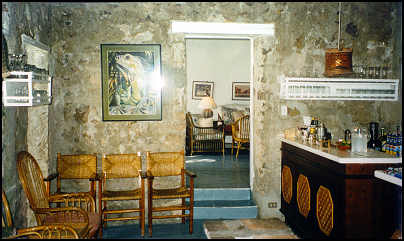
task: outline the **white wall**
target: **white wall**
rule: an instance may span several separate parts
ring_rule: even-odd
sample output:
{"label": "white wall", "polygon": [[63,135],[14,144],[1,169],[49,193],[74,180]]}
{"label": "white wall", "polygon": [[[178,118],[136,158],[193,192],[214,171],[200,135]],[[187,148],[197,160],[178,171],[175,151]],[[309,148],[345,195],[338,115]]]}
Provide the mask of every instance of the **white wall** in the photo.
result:
{"label": "white wall", "polygon": [[[228,104],[236,104],[249,105],[249,101],[236,101],[232,100],[232,82],[250,82],[250,40],[246,39],[189,39],[186,39],[186,59],[187,79],[186,94],[187,92],[186,110],[192,113],[200,113],[201,111],[198,107],[199,100],[192,99],[192,85],[193,81],[205,81],[214,82],[213,93],[213,98],[218,106]],[[217,113],[214,109],[214,118],[217,119]]]}

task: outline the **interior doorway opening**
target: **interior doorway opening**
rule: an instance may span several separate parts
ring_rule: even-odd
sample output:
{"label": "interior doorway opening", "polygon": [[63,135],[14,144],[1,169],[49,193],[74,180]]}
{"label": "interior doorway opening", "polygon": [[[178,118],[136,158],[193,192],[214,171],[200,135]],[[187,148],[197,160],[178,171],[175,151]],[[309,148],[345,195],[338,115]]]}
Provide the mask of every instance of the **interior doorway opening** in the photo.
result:
{"label": "interior doorway opening", "polygon": [[[205,81],[213,83],[213,96],[217,106],[228,105],[237,106],[243,108],[246,106],[249,110],[251,116],[253,113],[253,100],[252,96],[253,84],[253,39],[249,37],[240,36],[197,36],[185,36],[187,80],[186,89],[186,112],[199,113],[198,104],[200,100],[193,98],[193,89],[194,81]],[[199,174],[200,185],[204,187],[229,187],[233,188],[242,187],[252,187],[253,174],[253,127],[252,118],[250,118],[250,147],[248,152],[242,152],[237,160],[231,153],[231,133],[226,136],[226,149],[224,157],[219,153],[216,155],[201,155],[187,156],[188,167],[195,168],[195,172]],[[249,100],[234,98],[232,90],[234,83],[246,83],[250,83],[250,96]],[[214,116],[217,117],[218,110],[214,110]],[[218,182],[218,178],[222,180]]]}

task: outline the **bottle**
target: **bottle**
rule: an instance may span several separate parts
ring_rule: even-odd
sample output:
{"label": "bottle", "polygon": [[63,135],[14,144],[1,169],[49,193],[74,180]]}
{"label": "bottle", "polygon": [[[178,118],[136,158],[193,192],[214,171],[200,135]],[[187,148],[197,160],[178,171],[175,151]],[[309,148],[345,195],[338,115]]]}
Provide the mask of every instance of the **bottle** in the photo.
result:
{"label": "bottle", "polygon": [[390,131],[387,135],[386,139],[385,152],[388,154],[390,154],[390,147],[391,141],[390,143],[391,138],[391,134]]}
{"label": "bottle", "polygon": [[379,141],[381,145],[381,149],[380,150],[381,152],[385,152],[386,151],[385,148],[386,150],[385,144],[386,146],[387,137],[385,131],[385,129],[383,128],[381,128],[381,135],[379,137]]}
{"label": "bottle", "polygon": [[401,129],[399,125],[397,125],[396,134],[396,156],[399,157],[401,156],[402,142],[402,137],[400,129]]}

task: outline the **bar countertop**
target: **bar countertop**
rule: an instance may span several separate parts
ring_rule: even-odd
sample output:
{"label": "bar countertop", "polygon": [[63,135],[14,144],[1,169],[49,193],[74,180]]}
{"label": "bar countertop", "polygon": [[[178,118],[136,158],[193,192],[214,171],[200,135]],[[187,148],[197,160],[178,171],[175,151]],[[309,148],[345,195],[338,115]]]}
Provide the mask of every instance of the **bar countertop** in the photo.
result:
{"label": "bar countertop", "polygon": [[344,164],[359,163],[363,164],[370,163],[374,164],[379,163],[391,163],[393,164],[398,163],[402,163],[402,157],[395,157],[391,155],[378,151],[372,149],[368,149],[367,152],[353,153],[349,150],[340,150],[336,147],[324,148],[314,144],[304,143],[300,140],[294,140],[281,137],[280,139],[281,141],[305,150],[321,156],[339,163]]}

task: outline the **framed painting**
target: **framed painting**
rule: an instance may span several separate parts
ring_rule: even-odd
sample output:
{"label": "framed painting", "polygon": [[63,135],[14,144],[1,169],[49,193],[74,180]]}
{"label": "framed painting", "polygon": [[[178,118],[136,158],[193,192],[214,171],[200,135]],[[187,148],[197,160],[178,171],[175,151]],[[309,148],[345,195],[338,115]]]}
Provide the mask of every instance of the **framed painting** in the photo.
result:
{"label": "framed painting", "polygon": [[232,100],[250,100],[250,82],[233,82],[232,85]]}
{"label": "framed painting", "polygon": [[102,82],[102,107],[103,121],[153,121],[162,119],[161,68],[161,46],[157,44],[101,44],[101,60]]}
{"label": "framed painting", "polygon": [[202,97],[208,96],[213,97],[213,92],[214,82],[200,81],[193,81],[192,92],[192,99],[202,99]]}

